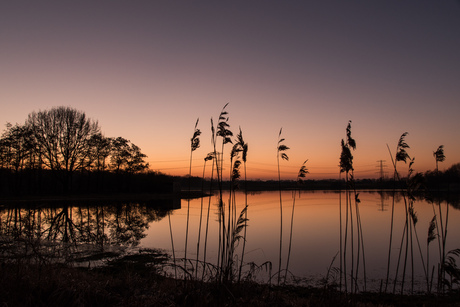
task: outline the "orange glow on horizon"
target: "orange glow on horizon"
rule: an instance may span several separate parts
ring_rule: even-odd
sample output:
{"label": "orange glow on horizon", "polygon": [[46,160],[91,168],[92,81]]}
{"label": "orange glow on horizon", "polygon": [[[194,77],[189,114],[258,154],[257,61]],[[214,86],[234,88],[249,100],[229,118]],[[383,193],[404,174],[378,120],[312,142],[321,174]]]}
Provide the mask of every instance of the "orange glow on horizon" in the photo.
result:
{"label": "orange glow on horizon", "polygon": [[[272,164],[256,162],[247,162],[247,180],[278,180],[277,164]],[[176,160],[172,161],[164,161],[160,162],[150,161],[150,170],[157,171],[168,175],[179,176],[185,176],[189,174],[189,161],[185,160]],[[343,178],[344,174],[339,175],[339,167],[322,167],[308,166],[307,167],[309,172],[304,179],[307,180],[311,179],[315,180],[322,179],[336,179]],[[360,179],[376,179],[380,177],[379,165],[377,162],[369,165],[356,165],[354,172],[355,178]],[[296,180],[297,178],[299,167],[291,165],[282,165],[280,168],[281,176],[281,180]],[[199,177],[203,177],[203,172],[204,162],[200,159],[194,159],[192,166],[192,176]],[[210,179],[212,163],[207,162],[204,177]],[[391,178],[393,173],[389,165],[385,165],[388,166],[384,170],[384,178]],[[224,165],[223,176],[226,181],[229,177],[229,163]],[[241,177],[240,180],[244,180],[244,168],[243,164],[240,168]],[[408,172],[404,169],[400,169],[400,174],[404,176]],[[216,177],[215,170],[214,177]]]}

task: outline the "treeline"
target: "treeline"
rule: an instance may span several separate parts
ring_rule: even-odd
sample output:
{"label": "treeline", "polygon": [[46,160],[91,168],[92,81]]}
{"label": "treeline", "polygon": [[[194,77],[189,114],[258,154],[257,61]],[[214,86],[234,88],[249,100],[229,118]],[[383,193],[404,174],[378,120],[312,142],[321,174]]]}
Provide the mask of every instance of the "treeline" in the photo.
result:
{"label": "treeline", "polygon": [[440,171],[436,170],[432,171],[428,171],[423,174],[424,182],[425,186],[430,190],[435,191],[439,190],[440,191],[455,191],[460,192],[460,163],[453,164],[453,165],[444,171]]}
{"label": "treeline", "polygon": [[[246,189],[249,191],[258,191],[277,190],[281,187],[282,190],[342,190],[346,188],[346,184],[345,179],[323,179],[319,180],[309,179],[304,179],[300,186],[296,180],[283,180],[279,182],[276,180],[248,180],[240,185],[240,189]],[[460,192],[460,163],[453,165],[444,171],[439,171],[435,170],[417,174],[421,183],[421,187],[420,191],[435,192],[439,191],[444,192]],[[355,179],[355,187],[358,189],[370,189],[377,190],[382,189],[386,190],[403,189],[407,189],[407,182],[405,178],[396,181],[391,178],[386,178],[382,179]],[[192,189],[197,190],[204,186],[205,192],[210,189],[210,181],[197,177],[183,177],[174,179],[184,187],[190,184]],[[222,186],[227,187],[232,183],[228,181],[224,181]],[[217,183],[213,182],[214,190],[217,188]]]}
{"label": "treeline", "polygon": [[165,186],[160,184],[166,180],[163,175],[148,171],[149,164],[145,162],[146,156],[139,147],[122,137],[105,137],[101,132],[98,122],[87,117],[83,112],[67,107],[56,107],[49,110],[30,113],[24,124],[7,125],[0,139],[0,192],[4,195],[19,195],[115,192],[149,192],[172,189],[171,181]]}

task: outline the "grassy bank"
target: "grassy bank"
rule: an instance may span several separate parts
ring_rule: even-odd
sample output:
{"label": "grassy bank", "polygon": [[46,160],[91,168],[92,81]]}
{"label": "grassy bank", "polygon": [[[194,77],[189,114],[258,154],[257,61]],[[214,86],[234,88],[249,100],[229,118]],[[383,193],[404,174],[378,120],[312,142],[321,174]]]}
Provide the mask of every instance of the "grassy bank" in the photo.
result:
{"label": "grassy bank", "polygon": [[338,306],[460,306],[460,293],[455,293],[448,296],[407,296],[372,293],[365,293],[354,295],[346,295],[329,288],[311,288],[296,286],[276,286],[262,285],[250,282],[244,282],[231,284],[207,283],[171,279],[160,274],[159,268],[164,265],[165,255],[158,253],[153,254],[136,254],[110,262],[108,266],[97,268],[81,268],[60,265],[24,263],[20,260],[1,264],[0,279],[0,305],[5,306],[173,306]]}

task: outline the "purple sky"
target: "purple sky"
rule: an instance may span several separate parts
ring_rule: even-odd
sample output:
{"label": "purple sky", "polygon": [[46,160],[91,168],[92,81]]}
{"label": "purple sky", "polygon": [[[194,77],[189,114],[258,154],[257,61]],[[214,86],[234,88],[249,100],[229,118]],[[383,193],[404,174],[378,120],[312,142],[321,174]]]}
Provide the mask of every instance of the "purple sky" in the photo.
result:
{"label": "purple sky", "polygon": [[460,161],[460,59],[460,1],[331,1],[120,1],[3,1],[0,5],[0,123],[23,123],[30,112],[62,105],[71,106],[98,120],[105,136],[123,136],[142,148],[147,155],[152,169],[174,174],[187,174],[191,135],[196,119],[200,118],[202,147],[194,153],[194,175],[201,175],[202,160],[210,150],[210,117],[216,120],[221,108],[228,102],[229,122],[235,134],[240,126],[250,147],[248,155],[248,176],[254,178],[276,177],[276,150],[278,131],[282,127],[290,161],[282,164],[284,178],[293,178],[305,158],[312,177],[337,177],[340,146],[348,120],[352,120],[352,132],[358,147],[354,153],[356,176],[377,176],[377,160],[386,160],[388,173],[391,165],[386,143],[393,151],[401,133],[408,131],[409,154],[415,157],[415,171],[434,169],[433,151],[443,143],[447,160],[441,164],[441,170]]}

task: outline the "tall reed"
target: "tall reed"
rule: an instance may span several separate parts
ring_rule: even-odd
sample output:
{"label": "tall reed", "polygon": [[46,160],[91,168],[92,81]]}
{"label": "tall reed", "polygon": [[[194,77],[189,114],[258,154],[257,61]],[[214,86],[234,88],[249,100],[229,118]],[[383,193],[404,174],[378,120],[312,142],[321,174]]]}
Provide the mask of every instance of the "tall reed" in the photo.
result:
{"label": "tall reed", "polygon": [[[398,179],[399,181],[399,174],[397,170],[397,162],[402,160],[405,164],[409,156],[406,150],[411,147],[406,143],[405,138],[408,134],[408,132],[404,132],[400,137],[396,149],[396,154],[394,159],[388,144],[387,146],[391,159],[394,170],[393,180],[395,184]],[[395,192],[396,187],[394,184],[393,194],[392,211],[391,216],[390,231],[389,246],[387,262],[387,270],[385,286],[385,293],[387,290],[389,279],[390,268],[391,260],[391,254],[393,235],[394,222]]]}
{"label": "tall reed", "polygon": [[175,278],[177,281],[177,268],[175,252],[173,235],[171,219],[170,214],[171,216],[171,210],[168,210],[168,220],[170,233],[171,247],[172,247],[173,261],[174,266]]}
{"label": "tall reed", "polygon": [[[230,137],[234,135],[229,129],[228,118],[228,112],[225,110],[228,104],[227,102],[222,109],[219,118],[216,130],[212,123],[212,143],[214,150],[215,162],[219,192],[218,206],[219,216],[219,235],[218,258],[218,263],[217,267],[219,268],[218,279],[222,281],[225,268],[225,259],[227,243],[226,241],[228,229],[226,227],[225,220],[226,218],[225,213],[225,205],[223,201],[223,174],[224,148],[225,144],[232,143],[231,139]],[[217,150],[217,137],[222,137],[220,156]]]}
{"label": "tall reed", "polygon": [[[414,246],[414,235],[417,243],[427,284],[428,284],[428,273],[425,267],[424,259],[419,240],[416,227],[418,221],[414,207],[414,200],[415,202],[414,192],[420,188],[420,175],[413,176],[413,171],[412,166],[416,158],[411,159],[406,150],[411,147],[404,141],[408,133],[404,132],[401,136],[398,142],[394,159],[387,144],[394,169],[394,182],[402,180],[396,167],[397,161],[402,161],[406,163],[409,158],[408,174],[406,180],[406,188],[401,191],[404,203],[405,213],[405,222],[400,244],[393,287],[393,294],[396,290],[396,287],[399,275],[399,269],[403,252],[404,254],[403,267],[401,279],[401,285],[400,292],[404,294],[404,288],[405,284],[409,253],[410,253],[411,279],[411,291],[413,294],[414,288]],[[387,290],[389,276],[391,253],[391,249],[393,233],[394,213],[394,206],[395,188],[393,194],[393,202],[390,231],[390,239],[387,264],[387,273],[385,291]],[[402,247],[405,242],[405,248]]]}
{"label": "tall reed", "polygon": [[282,252],[283,225],[283,210],[282,203],[281,182],[280,159],[288,161],[289,159],[288,155],[284,152],[290,149],[286,145],[282,144],[286,139],[282,138],[281,139],[282,129],[281,127],[279,133],[278,137],[277,154],[278,177],[279,190],[280,206],[280,234],[279,255],[278,278],[277,283],[279,286],[280,282],[281,274]]}
{"label": "tall reed", "polygon": [[248,209],[247,192],[247,176],[246,167],[248,147],[248,144],[244,141],[242,132],[240,127],[239,132],[237,136],[237,142],[238,146],[240,146],[242,154],[242,159],[244,166],[244,180],[245,208],[246,208],[244,218],[245,219],[243,239],[243,244],[240,264],[238,276],[238,283],[241,279],[242,268],[244,263],[245,250],[247,234],[247,224],[248,218],[247,214]]}
{"label": "tall reed", "polygon": [[303,182],[303,178],[305,178],[306,174],[309,173],[308,170],[305,165],[308,160],[305,160],[299,170],[297,177],[298,190],[294,190],[293,193],[293,201],[291,218],[290,229],[290,235],[288,253],[284,279],[284,283],[286,283],[287,275],[289,268],[290,257],[291,253],[292,240],[293,228],[294,214],[295,204],[296,194],[298,191],[300,195],[300,187],[299,187]]}
{"label": "tall reed", "polygon": [[[346,133],[347,134],[346,141],[343,138],[341,141],[341,149],[340,162],[339,164],[341,173],[345,173],[346,189],[345,191],[346,195],[346,207],[345,226],[343,255],[344,277],[345,277],[344,281],[345,291],[348,292],[347,285],[347,249],[348,227],[348,218],[350,214],[351,223],[350,224],[351,235],[350,237],[352,241],[351,245],[352,247],[352,259],[351,282],[353,282],[354,263],[353,242],[353,237],[354,237],[352,232],[353,228],[352,211],[348,209],[351,208],[351,201],[349,201],[349,196],[350,179],[353,179],[353,177],[350,178],[350,174],[353,170],[353,157],[350,149],[356,149],[356,144],[355,140],[351,136],[351,121],[349,121],[347,126]],[[353,284],[351,284],[351,293],[353,288]]]}
{"label": "tall reed", "polygon": [[[190,194],[191,186],[191,178],[192,162],[193,152],[200,147],[200,141],[199,137],[201,133],[200,129],[197,128],[199,121],[199,119],[197,119],[194,129],[194,131],[193,135],[191,139],[190,162],[189,171],[189,184],[188,189]],[[190,206],[190,195],[187,200],[187,209],[186,230],[185,246],[184,259],[184,268],[188,267],[187,266],[187,257],[188,235],[189,224]],[[184,278],[186,278],[187,274],[184,274]]]}
{"label": "tall reed", "polygon": [[445,157],[446,158],[444,154],[444,147],[445,146],[441,145],[437,148],[437,150],[433,152],[433,156],[435,157],[436,165],[436,173],[438,173],[439,172],[438,163],[441,162],[445,161]]}
{"label": "tall reed", "polygon": [[241,162],[238,156],[240,149],[237,143],[235,143],[231,150],[230,155],[230,165],[231,165],[229,177],[230,178],[229,197],[227,207],[227,219],[223,221],[226,230],[225,237],[225,247],[223,255],[223,261],[225,276],[224,274],[224,279],[227,280],[232,279],[233,259],[234,248],[233,235],[233,231],[235,227],[236,217],[236,206],[235,191],[238,187],[238,181],[240,177],[240,169]]}
{"label": "tall reed", "polygon": [[[339,195],[339,229],[340,227],[339,233],[340,239],[339,237],[339,242],[340,246],[339,251],[340,264],[339,271],[340,277],[339,286],[339,290],[342,291],[343,271],[344,271],[343,266],[344,265],[343,260],[343,235],[342,214],[342,191],[340,186]],[[340,169],[339,176],[339,180],[341,183],[341,175],[342,173]]]}
{"label": "tall reed", "polygon": [[[438,230],[438,241],[440,262],[440,266],[438,270],[438,291],[444,292],[445,286],[444,288],[445,273],[444,266],[445,268],[446,254],[445,246],[447,231],[448,213],[449,205],[447,204],[446,210],[446,214],[445,227],[443,224],[443,218],[442,214],[441,201],[438,202],[440,225],[440,229],[436,227]],[[444,146],[440,145],[437,150],[433,152],[433,156],[434,156],[436,164],[436,173],[438,176],[439,172],[438,163],[445,161]],[[439,191],[439,186],[437,188]]]}
{"label": "tall reed", "polygon": [[[214,166],[214,162],[212,165],[210,183],[210,196],[208,200],[207,215],[206,221],[204,251],[203,264],[206,266],[207,250],[208,235],[209,225],[210,210],[212,191],[213,193],[213,186]],[[214,151],[210,153],[209,152],[207,156],[204,161],[215,159]],[[202,276],[202,280],[204,280],[205,272],[206,268],[205,266],[203,269]]]}
{"label": "tall reed", "polygon": [[231,184],[229,193],[230,195],[228,213],[229,211],[228,223],[226,229],[228,230],[227,235],[227,246],[225,258],[226,259],[224,281],[234,281],[234,272],[235,266],[234,255],[237,245],[242,237],[239,233],[247,226],[247,218],[245,218],[247,208],[247,204],[243,209],[237,219],[236,210],[237,205],[235,192],[238,188],[239,184],[241,161],[237,158],[233,164],[231,178]]}
{"label": "tall reed", "polygon": [[[351,135],[351,121],[349,121],[346,130],[346,140],[342,139],[341,144],[342,149],[340,159],[340,173],[345,173],[345,183],[346,181],[345,198],[346,202],[344,239],[342,249],[342,238],[340,241],[343,260],[341,262],[341,270],[343,264],[343,271],[345,292],[348,292],[347,271],[348,236],[350,240],[351,257],[350,262],[351,266],[350,275],[350,293],[358,292],[358,283],[359,269],[362,265],[363,271],[364,290],[366,290],[367,281],[365,257],[364,240],[361,217],[359,208],[360,200],[356,188],[354,176],[353,157],[351,150],[356,150],[356,142]],[[341,205],[341,198],[340,201],[340,221],[342,221]],[[356,250],[356,262],[355,259],[355,236],[357,241]],[[340,224],[340,233],[342,237],[342,222]],[[353,208],[355,212],[353,216]],[[356,228],[356,236],[355,233],[355,226]]]}
{"label": "tall reed", "polygon": [[438,278],[437,289],[438,293],[444,293],[445,289],[446,281],[445,275],[446,255],[446,247],[447,231],[449,212],[449,205],[450,204],[446,203],[446,210],[445,217],[443,217],[442,204],[440,200],[438,200],[438,207],[439,223],[437,223],[438,237],[438,241],[439,255],[440,261],[438,271]]}
{"label": "tall reed", "polygon": [[[228,104],[227,102],[222,109],[219,115],[217,126],[215,129],[213,120],[211,117],[211,139],[213,150],[214,160],[214,164],[216,171],[219,196],[218,197],[218,211],[219,237],[217,261],[217,268],[221,267],[223,261],[223,257],[225,245],[225,226],[223,223],[225,219],[225,215],[223,199],[222,173],[223,163],[223,156],[224,145],[231,142],[230,136],[232,136],[232,133],[229,129],[227,111],[225,111]],[[220,154],[217,150],[217,137],[222,137],[222,151]],[[223,271],[219,270],[217,279],[221,279],[222,272]]]}
{"label": "tall reed", "polygon": [[[243,139],[241,129],[231,150],[230,155],[230,177],[229,196],[227,204],[223,200],[223,169],[224,151],[225,145],[229,143],[233,144],[232,138],[233,134],[229,128],[227,111],[225,110],[228,104],[226,104],[223,108],[219,116],[219,120],[215,128],[211,117],[211,128],[212,136],[211,140],[213,148],[214,166],[216,170],[219,191],[218,198],[218,223],[219,227],[218,234],[217,273],[216,280],[219,282],[233,282],[237,277],[239,281],[241,277],[241,266],[235,260],[237,256],[235,253],[240,240],[246,238],[247,218],[247,197],[245,206],[238,216],[237,212],[237,203],[235,191],[239,188],[239,181],[241,176],[240,169],[242,163],[240,156],[241,152],[244,165],[246,165],[247,152],[248,146]],[[221,153],[217,151],[217,141],[218,137],[222,138],[221,147]],[[209,217],[209,205],[208,211],[207,228]],[[243,251],[242,260],[244,256],[244,245]],[[244,235],[240,234],[244,229]]]}
{"label": "tall reed", "polygon": [[409,206],[410,225],[411,233],[410,231],[411,245],[411,259],[412,273],[411,290],[413,294],[414,288],[414,280],[415,282],[414,273],[414,260],[412,230],[415,235],[416,240],[425,276],[428,288],[428,282],[429,278],[428,275],[428,271],[426,270],[424,258],[420,244],[416,226],[418,221],[417,215],[414,207],[415,199],[414,194],[421,189],[422,184],[422,180],[420,174],[413,175],[414,171],[412,167],[416,158],[412,158],[409,164],[409,167],[407,179],[407,195]]}
{"label": "tall reed", "polygon": [[[198,232],[197,247],[196,266],[195,275],[195,279],[197,279],[198,270],[198,266],[200,247],[201,235],[202,223],[203,207],[204,197],[201,197],[200,211],[200,215]],[[214,159],[212,153],[208,153],[208,154],[204,159],[203,171],[202,180],[201,192],[204,194],[204,187],[205,175],[206,165],[207,161]],[[204,272],[204,268],[203,266],[203,270]],[[208,213],[209,215],[209,210]]]}
{"label": "tall reed", "polygon": [[[428,273],[428,277],[429,277],[429,249],[430,243],[435,239],[436,239],[435,231],[436,227],[436,214],[435,214],[429,224],[428,231],[427,239],[426,252],[427,261],[426,266],[426,272]],[[434,265],[433,268],[432,273],[430,278],[427,278],[427,293],[431,293],[432,287],[432,282],[434,274]]]}

